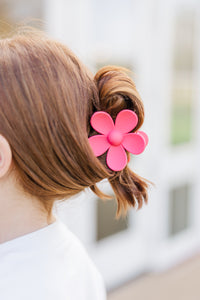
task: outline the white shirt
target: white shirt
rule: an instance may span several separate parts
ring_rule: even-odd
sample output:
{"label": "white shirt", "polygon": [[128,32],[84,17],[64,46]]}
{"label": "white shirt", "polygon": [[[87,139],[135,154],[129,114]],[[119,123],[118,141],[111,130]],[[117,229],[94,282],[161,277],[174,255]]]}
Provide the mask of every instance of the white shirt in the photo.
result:
{"label": "white shirt", "polygon": [[103,279],[101,275],[87,253],[85,248],[80,241],[68,228],[62,221],[57,218],[55,222],[40,229],[35,231],[0,244],[0,299],[3,300],[106,300],[106,291]]}

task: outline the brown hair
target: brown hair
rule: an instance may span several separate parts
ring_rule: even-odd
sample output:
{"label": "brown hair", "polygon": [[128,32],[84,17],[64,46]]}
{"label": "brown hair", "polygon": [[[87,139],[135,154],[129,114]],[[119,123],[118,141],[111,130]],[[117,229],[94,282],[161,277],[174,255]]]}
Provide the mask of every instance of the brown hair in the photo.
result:
{"label": "brown hair", "polygon": [[125,108],[132,109],[137,113],[139,121],[136,130],[142,125],[144,117],[144,110],[143,105],[134,83],[123,68],[112,66],[101,68],[94,77],[69,49],[63,44],[48,37],[42,32],[28,29],[20,32],[11,37],[0,40],[0,132],[9,142],[12,152],[17,181],[24,192],[36,197],[43,203],[45,208],[50,214],[54,201],[65,199],[80,192],[88,187],[101,198],[111,198],[98,189],[96,183],[105,178],[108,179],[113,189],[118,203],[117,216],[127,211],[128,206],[134,206],[138,201],[138,208],[142,207],[143,199],[147,203],[147,182],[131,171],[127,166],[122,171],[114,172],[107,167],[105,160],[105,154],[100,157],[95,157],[89,145],[88,137],[97,134],[90,125],[90,118],[95,111],[103,110],[111,114],[114,120],[119,111]]}

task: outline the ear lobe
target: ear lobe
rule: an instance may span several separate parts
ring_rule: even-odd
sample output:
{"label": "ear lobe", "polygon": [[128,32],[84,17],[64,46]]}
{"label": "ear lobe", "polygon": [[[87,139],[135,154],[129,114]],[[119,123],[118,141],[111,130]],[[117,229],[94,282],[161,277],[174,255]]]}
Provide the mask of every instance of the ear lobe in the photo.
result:
{"label": "ear lobe", "polygon": [[0,136],[0,178],[2,178],[9,170],[11,165],[12,159],[12,152],[9,144],[7,140],[1,135]]}

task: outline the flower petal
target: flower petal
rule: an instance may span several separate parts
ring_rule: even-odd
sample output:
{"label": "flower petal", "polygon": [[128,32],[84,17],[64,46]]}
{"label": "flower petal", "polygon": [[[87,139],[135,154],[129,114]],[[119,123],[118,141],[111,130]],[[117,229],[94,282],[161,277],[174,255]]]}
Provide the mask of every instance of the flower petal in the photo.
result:
{"label": "flower petal", "polygon": [[127,151],[132,153],[136,155],[142,153],[144,150],[146,146],[145,140],[141,135],[134,133],[129,133],[125,135],[123,140],[122,143],[122,144]]}
{"label": "flower petal", "polygon": [[120,111],[117,116],[115,122],[115,128],[119,130],[122,133],[127,133],[134,129],[136,126],[138,122],[138,118],[136,113],[131,110],[127,109],[123,109],[125,110]]}
{"label": "flower petal", "polygon": [[112,117],[107,113],[103,111],[97,111],[99,112],[95,112],[92,116],[90,122],[93,128],[98,132],[102,134],[103,134],[107,135],[114,127],[114,123]]}
{"label": "flower petal", "polygon": [[94,153],[94,154],[96,157],[101,155],[107,151],[107,150],[110,146],[109,142],[107,141],[107,137],[103,135],[96,135],[89,137],[89,140],[88,138],[91,147]]}
{"label": "flower petal", "polygon": [[126,153],[124,149],[121,145],[117,146],[111,146],[108,151],[106,159],[108,167],[114,171],[118,171],[123,170],[127,163],[127,157]]}
{"label": "flower petal", "polygon": [[147,146],[147,145],[149,141],[148,135],[144,132],[142,131],[138,131],[134,133],[141,135],[143,138],[144,138],[146,146]]}

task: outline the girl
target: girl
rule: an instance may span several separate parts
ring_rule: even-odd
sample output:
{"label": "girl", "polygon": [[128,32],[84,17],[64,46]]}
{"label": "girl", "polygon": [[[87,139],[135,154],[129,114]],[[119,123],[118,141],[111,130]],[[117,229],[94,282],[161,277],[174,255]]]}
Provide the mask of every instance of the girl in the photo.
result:
{"label": "girl", "polygon": [[[94,78],[86,68],[68,48],[61,43],[49,38],[45,34],[35,30],[22,30],[11,37],[0,40],[0,300],[7,300],[68,300],[106,300],[106,291],[102,277],[79,240],[64,224],[52,214],[53,203],[57,200],[66,199],[81,192],[88,187],[101,198],[110,198],[97,188],[96,183],[105,178],[109,180],[117,199],[118,205],[117,215],[127,211],[128,207],[138,203],[138,208],[142,206],[143,198],[147,203],[147,182],[135,174],[128,168],[126,158],[129,153],[126,148],[126,155],[117,160],[123,160],[123,168],[112,167],[114,155],[110,155],[111,159],[106,159],[107,152],[96,153],[91,137],[99,134],[90,121],[95,112],[103,111],[114,120],[121,111],[130,110],[137,119],[134,128],[134,132],[142,125],[144,116],[143,104],[133,82],[122,68],[108,66],[99,70]],[[124,124],[130,124],[128,118]],[[105,119],[102,126],[106,126]]]}

